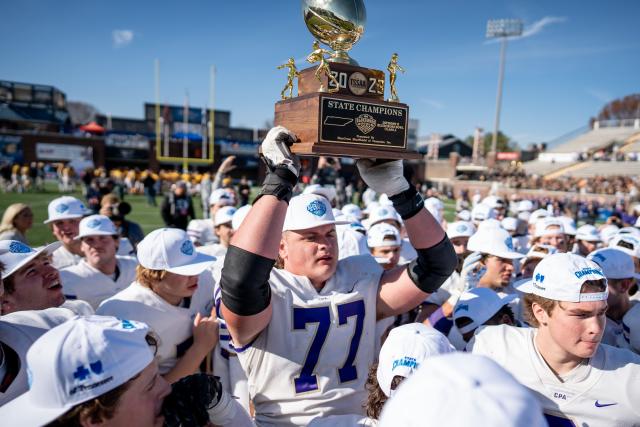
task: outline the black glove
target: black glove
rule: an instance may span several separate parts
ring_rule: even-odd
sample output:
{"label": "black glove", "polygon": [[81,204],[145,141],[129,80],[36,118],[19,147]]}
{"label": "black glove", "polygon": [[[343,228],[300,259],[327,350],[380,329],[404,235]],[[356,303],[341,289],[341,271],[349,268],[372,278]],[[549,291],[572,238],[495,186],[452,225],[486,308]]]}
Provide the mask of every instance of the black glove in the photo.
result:
{"label": "black glove", "polygon": [[206,426],[209,422],[208,410],[214,407],[219,403],[222,393],[222,385],[218,377],[206,374],[195,374],[183,378],[172,385],[172,391],[170,395],[165,398],[162,411],[165,418],[164,422],[164,426],[169,427],[199,427]]}

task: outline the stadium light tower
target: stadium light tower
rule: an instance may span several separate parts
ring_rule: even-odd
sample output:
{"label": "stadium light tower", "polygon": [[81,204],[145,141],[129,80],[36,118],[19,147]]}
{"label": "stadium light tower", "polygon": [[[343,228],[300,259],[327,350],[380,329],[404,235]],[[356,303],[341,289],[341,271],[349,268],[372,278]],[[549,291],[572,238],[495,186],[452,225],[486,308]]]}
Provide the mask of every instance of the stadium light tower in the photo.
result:
{"label": "stadium light tower", "polygon": [[523,29],[523,24],[522,20],[516,19],[498,19],[487,21],[486,38],[490,39],[495,38],[500,38],[501,42],[500,63],[496,104],[496,108],[493,137],[492,135],[491,155],[495,158],[497,151],[497,142],[499,127],[504,71],[505,57],[507,41],[508,37],[521,36]]}

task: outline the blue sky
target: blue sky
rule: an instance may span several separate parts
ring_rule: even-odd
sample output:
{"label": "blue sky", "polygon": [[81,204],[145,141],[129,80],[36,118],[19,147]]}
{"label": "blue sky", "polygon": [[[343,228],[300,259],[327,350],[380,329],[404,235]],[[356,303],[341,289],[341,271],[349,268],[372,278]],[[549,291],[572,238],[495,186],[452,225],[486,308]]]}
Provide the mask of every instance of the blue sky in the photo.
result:
{"label": "blue sky", "polygon": [[[547,141],[584,125],[609,100],[640,91],[640,2],[615,0],[605,2],[589,0],[471,1],[365,0],[368,18],[364,37],[350,53],[363,66],[384,70],[391,54],[396,51],[407,73],[399,76],[397,86],[401,100],[410,105],[410,117],[420,119],[420,136],[435,132],[471,135],[475,126],[493,129],[500,45],[484,39],[487,18],[521,18],[531,35],[508,43],[501,129],[520,143]],[[210,64],[217,66],[216,108],[231,110],[233,126],[260,127],[273,116],[273,106],[284,83],[286,72],[274,69],[289,57],[302,58],[310,51],[312,39],[302,20],[299,0],[239,1],[95,1],[3,0],[0,34],[0,79],[56,85],[69,99],[89,102],[103,112],[116,116],[143,117],[143,103],[154,101],[154,58],[161,61],[161,101],[181,105],[188,90],[192,105],[207,105]]]}

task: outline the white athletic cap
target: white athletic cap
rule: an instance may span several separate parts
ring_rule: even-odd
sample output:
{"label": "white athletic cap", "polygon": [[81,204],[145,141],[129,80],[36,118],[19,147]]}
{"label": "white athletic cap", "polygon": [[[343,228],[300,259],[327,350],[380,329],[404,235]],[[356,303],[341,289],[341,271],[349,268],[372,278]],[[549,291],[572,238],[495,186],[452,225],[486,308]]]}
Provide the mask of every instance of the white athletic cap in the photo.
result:
{"label": "white athletic cap", "polygon": [[0,408],[0,417],[4,425],[18,426],[39,426],[47,424],[62,415],[75,406],[100,396],[122,385],[145,369],[154,359],[154,355],[145,338],[150,329],[143,323],[102,316],[77,316],[48,331],[35,341],[27,352],[27,367],[30,385],[28,391]]}
{"label": "white athletic cap", "polygon": [[[544,217],[535,222],[535,226],[534,237],[552,236],[564,234],[564,227],[562,221],[557,218],[553,217]],[[554,227],[553,230],[549,228]]]}
{"label": "white athletic cap", "polygon": [[43,253],[50,255],[61,246],[61,242],[55,242],[40,248],[34,249],[19,241],[13,240],[0,240],[0,262],[4,265],[5,269],[2,273],[2,279],[5,279],[14,273],[39,255]]}
{"label": "white athletic cap", "polygon": [[449,238],[464,237],[471,237],[475,233],[475,229],[474,225],[470,222],[462,221],[458,221],[456,222],[448,223],[446,233]]}
{"label": "white athletic cap", "polygon": [[609,247],[617,249],[623,251],[636,258],[640,258],[640,240],[633,236],[628,234],[620,234],[622,235],[617,235],[612,238],[609,243]]}
{"label": "white athletic cap", "polygon": [[92,215],[82,219],[79,224],[79,234],[73,239],[78,240],[83,239],[83,237],[99,235],[119,235],[112,221],[107,216],[101,215]]}
{"label": "white athletic cap", "polygon": [[520,213],[521,212],[532,212],[534,207],[533,204],[530,200],[522,200],[517,204],[516,208],[516,212]]}
{"label": "white athletic cap", "polygon": [[505,230],[510,231],[516,231],[518,223],[518,219],[511,217],[506,217],[501,221],[501,225]]}
{"label": "white athletic cap", "polygon": [[640,238],[640,231],[638,228],[632,227],[623,227],[618,231],[618,235],[619,234],[631,235],[637,238]]}
{"label": "white athletic cap", "polygon": [[336,197],[336,191],[335,186],[331,185],[325,185],[325,186],[318,184],[311,184],[306,187],[301,194],[314,194],[322,196],[326,198],[331,203]]}
{"label": "white athletic cap", "polygon": [[640,354],[640,304],[636,304],[631,306],[631,307],[623,317],[622,321],[623,333],[617,336],[617,346],[623,348],[628,348],[633,351]]}
{"label": "white athletic cap", "polygon": [[379,223],[372,226],[367,233],[367,243],[369,248],[391,246],[401,246],[402,241],[399,230],[395,227],[387,223]]}
{"label": "white athletic cap", "polygon": [[381,193],[378,199],[379,206],[393,206],[393,202],[389,199],[388,195],[384,193]]}
{"label": "white athletic cap", "polygon": [[209,197],[209,205],[215,205],[230,206],[235,205],[234,194],[223,188],[219,188],[214,190]]}
{"label": "white athletic cap", "polygon": [[518,219],[523,221],[527,223],[529,223],[529,221],[531,214],[529,211],[518,212],[517,217]]}
{"label": "white athletic cap", "polygon": [[635,272],[634,260],[631,255],[621,250],[609,247],[596,250],[590,253],[587,258],[595,262],[599,265],[607,279],[626,279],[631,278],[640,279],[640,275]]}
{"label": "white athletic cap", "polygon": [[82,218],[87,212],[83,203],[74,197],[68,196],[62,196],[51,201],[48,206],[48,218],[44,221],[44,225],[55,221],[67,219]]}
{"label": "white athletic cap", "polygon": [[619,229],[620,228],[615,225],[611,224],[609,224],[600,229],[600,235],[602,240],[605,245],[608,245],[612,238],[618,233]]}
{"label": "white athletic cap", "polygon": [[576,240],[581,240],[591,242],[601,242],[600,234],[595,226],[588,224],[579,227],[576,232]]}
{"label": "white athletic cap", "polygon": [[471,236],[467,245],[469,251],[493,255],[501,258],[512,259],[519,259],[525,256],[514,250],[512,240],[512,238],[507,231],[500,227],[482,227],[472,236]]}
{"label": "white athletic cap", "polygon": [[427,209],[430,207],[437,210],[442,210],[444,209],[444,205],[442,201],[436,197],[430,197],[425,200],[424,199],[424,204]]}
{"label": "white athletic cap", "polygon": [[567,253],[557,253],[548,256],[541,260],[534,270],[532,279],[522,283],[516,288],[521,292],[534,294],[552,300],[570,302],[596,301],[607,300],[608,291],[593,293],[580,293],[583,283],[590,280],[606,280],[604,273],[598,264],[592,261],[575,254]]}
{"label": "white athletic cap", "polygon": [[536,224],[539,219],[544,218],[550,216],[549,212],[545,209],[537,209],[530,214],[529,219],[529,224]]}
{"label": "white athletic cap", "polygon": [[410,377],[412,373],[420,367],[427,358],[446,353],[454,352],[455,348],[451,345],[445,335],[433,328],[419,323],[410,323],[392,329],[380,350],[379,361],[376,374],[379,386],[388,398],[392,394],[391,387],[392,381],[395,376]]}
{"label": "white athletic cap", "polygon": [[248,204],[243,206],[236,210],[237,211],[233,214],[232,223],[232,228],[237,231],[248,214],[252,206]]}
{"label": "white athletic cap", "polygon": [[505,208],[505,203],[503,199],[499,197],[495,196],[488,196],[483,199],[481,203],[490,207],[494,209],[500,209]]}
{"label": "white athletic cap", "polygon": [[197,251],[185,231],[175,228],[161,228],[153,231],[146,236],[137,246],[137,255],[139,264],[147,269],[158,270],[165,270],[175,274],[187,276],[193,276],[201,274],[204,270],[213,264],[216,258]]}
{"label": "white athletic cap", "polygon": [[472,221],[483,221],[489,219],[493,219],[497,217],[497,213],[494,209],[487,205],[480,203],[472,208],[471,217]]}
{"label": "white athletic cap", "polygon": [[377,209],[380,205],[381,204],[376,201],[373,201],[369,203],[363,211],[363,213],[370,214],[373,210]]}
{"label": "white athletic cap", "polygon": [[488,288],[474,288],[463,293],[455,306],[453,316],[454,320],[465,317],[472,319],[471,323],[459,329],[462,334],[470,332],[482,325],[498,312],[502,307],[510,302],[517,297],[517,294],[509,294],[503,297],[499,296],[496,292]]}
{"label": "white athletic cap", "polygon": [[561,216],[556,218],[561,222],[563,226],[564,234],[574,236],[577,234],[576,224],[574,219],[570,217],[565,216]]}
{"label": "white athletic cap", "polygon": [[333,215],[332,208],[327,198],[316,194],[303,194],[294,197],[290,200],[284,222],[283,231],[296,230],[304,230],[329,224],[348,224],[349,221],[336,220]]}
{"label": "white athletic cap", "polygon": [[217,211],[214,218],[214,226],[218,226],[223,224],[227,224],[232,222],[233,216],[237,210],[234,206],[224,206]]}
{"label": "white athletic cap", "polygon": [[399,217],[395,209],[391,206],[381,205],[371,211],[368,219],[370,227],[377,223],[381,221],[387,220],[391,220],[399,222]]}
{"label": "white athletic cap", "polygon": [[361,220],[363,215],[361,210],[360,207],[354,204],[346,204],[341,209],[342,213],[346,216],[352,216],[356,218],[357,220]]}
{"label": "white athletic cap", "polygon": [[402,383],[393,397],[384,405],[378,427],[422,427],[427,423],[434,426],[463,427],[478,423],[488,427],[519,427],[523,426],[538,427],[547,426],[540,404],[530,390],[521,384],[509,373],[495,362],[487,357],[461,352],[430,357],[416,373]]}
{"label": "white athletic cap", "polygon": [[462,221],[471,221],[471,213],[469,210],[465,209],[463,210],[462,210],[456,214],[457,219],[461,220]]}

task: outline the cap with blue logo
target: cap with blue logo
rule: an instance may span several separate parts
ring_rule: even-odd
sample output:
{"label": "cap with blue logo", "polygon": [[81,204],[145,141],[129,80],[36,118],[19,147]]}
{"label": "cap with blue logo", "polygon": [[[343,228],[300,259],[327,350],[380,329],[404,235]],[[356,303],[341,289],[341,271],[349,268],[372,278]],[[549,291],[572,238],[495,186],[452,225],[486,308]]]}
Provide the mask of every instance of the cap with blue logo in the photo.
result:
{"label": "cap with blue logo", "polygon": [[557,253],[548,256],[541,260],[534,270],[532,279],[517,285],[517,291],[534,294],[552,300],[570,302],[599,301],[606,300],[608,296],[608,291],[583,293],[581,290],[584,283],[590,281],[606,280],[605,274],[599,265],[593,261],[572,253]]}
{"label": "cap with blue logo", "polygon": [[214,218],[214,226],[220,226],[218,225],[229,224],[231,227],[231,221],[232,223],[233,216],[237,210],[234,206],[224,206],[217,211]]}
{"label": "cap with blue logo", "polygon": [[512,238],[508,232],[501,227],[484,226],[479,228],[477,232],[470,238],[467,246],[470,251],[483,253],[507,259],[518,259],[524,257],[524,255],[514,250]]}
{"label": "cap with blue logo", "polygon": [[587,258],[597,263],[601,268],[607,279],[640,279],[640,274],[635,273],[635,267],[633,258],[628,253],[613,247],[603,248],[590,253]]}
{"label": "cap with blue logo", "polygon": [[395,227],[386,223],[379,223],[372,226],[367,233],[367,244],[369,248],[393,246],[401,246],[402,242],[399,230]]}
{"label": "cap with blue logo", "polygon": [[386,396],[390,396],[392,380],[396,376],[408,377],[423,364],[425,359],[441,354],[454,352],[455,349],[444,335],[435,329],[419,323],[409,323],[395,328],[391,330],[380,351],[378,367],[376,373],[379,386]]}
{"label": "cap with blue logo", "polygon": [[61,242],[56,242],[37,249],[34,249],[19,241],[13,240],[0,240],[0,263],[4,265],[5,269],[2,273],[2,279],[5,279],[14,273],[39,255],[43,253],[50,255],[61,246]]}
{"label": "cap with blue logo", "polygon": [[456,222],[447,223],[447,227],[446,231],[447,235],[450,239],[460,237],[471,237],[476,230],[474,225],[470,222],[464,221],[456,221]]}
{"label": "cap with blue logo", "polygon": [[163,228],[152,231],[137,245],[137,255],[139,264],[145,268],[155,270],[165,270],[175,274],[187,276],[195,276],[200,274],[214,263],[216,258],[197,251],[186,232],[184,230],[173,228]]}
{"label": "cap with blue logo", "polygon": [[392,206],[385,205],[381,205],[376,208],[371,210],[370,214],[368,218],[368,222],[369,228],[377,223],[384,221],[394,221],[398,223],[400,222],[400,217],[397,212]]}
{"label": "cap with blue logo", "polygon": [[92,215],[81,219],[79,226],[79,234],[75,238],[76,241],[88,236],[107,235],[115,236],[119,234],[111,220],[106,215]]}
{"label": "cap with blue logo", "polygon": [[67,219],[74,219],[81,218],[87,214],[87,211],[83,203],[79,200],[70,196],[62,196],[51,201],[48,206],[48,219],[43,222],[46,224],[56,221]]}
{"label": "cap with blue logo", "polygon": [[310,229],[316,227],[331,224],[337,225],[350,223],[345,220],[338,220],[334,217],[331,205],[325,197],[315,194],[302,194],[292,198],[289,203],[283,227],[283,231],[293,231]]}
{"label": "cap with blue logo", "polygon": [[147,367],[154,360],[154,355],[145,338],[149,331],[147,326],[143,323],[102,316],[74,317],[48,331],[34,342],[26,356],[30,383],[28,391],[0,408],[0,417],[5,425],[36,426],[45,425],[62,415],[75,406],[104,394],[127,382]]}

